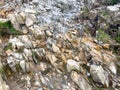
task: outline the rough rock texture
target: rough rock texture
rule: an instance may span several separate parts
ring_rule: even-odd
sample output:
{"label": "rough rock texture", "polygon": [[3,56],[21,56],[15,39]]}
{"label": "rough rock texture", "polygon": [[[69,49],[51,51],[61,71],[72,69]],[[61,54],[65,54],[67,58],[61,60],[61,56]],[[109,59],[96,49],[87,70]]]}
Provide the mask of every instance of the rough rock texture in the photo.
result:
{"label": "rough rock texture", "polygon": [[[119,21],[120,23],[120,5],[119,3],[113,6],[109,5],[110,6],[104,6],[105,0],[98,1],[96,0],[30,0],[22,0],[16,0],[16,2],[12,1],[7,4],[14,4],[10,5],[10,9],[6,8],[6,4],[1,4],[0,13],[1,18],[3,23],[4,19],[10,21],[16,30],[20,31],[23,34],[17,35],[12,35],[6,40],[3,38],[0,39],[0,55],[2,64],[0,64],[0,68],[2,68],[4,72],[2,74],[0,69],[0,90],[61,90],[85,90],[110,89],[114,89],[119,90],[120,86],[120,58],[115,55],[112,51],[111,47],[117,51],[115,52],[119,52],[119,45],[113,45],[113,43],[116,44],[117,42],[113,40],[108,36],[101,32],[101,30],[111,35],[111,37],[119,36],[120,26]],[[3,14],[1,12],[4,11]],[[102,34],[102,36],[99,35]]]}

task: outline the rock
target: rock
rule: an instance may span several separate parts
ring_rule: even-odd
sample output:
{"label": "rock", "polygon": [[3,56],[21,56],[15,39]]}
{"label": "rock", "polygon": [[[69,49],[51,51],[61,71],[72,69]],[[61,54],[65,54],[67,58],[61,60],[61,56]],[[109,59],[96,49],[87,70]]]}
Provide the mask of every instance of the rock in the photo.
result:
{"label": "rock", "polygon": [[19,51],[19,49],[23,49],[24,45],[19,39],[15,37],[15,38],[9,40],[9,43],[12,43],[12,49],[14,49],[15,51],[16,47]]}
{"label": "rock", "polygon": [[52,44],[52,49],[54,53],[60,53],[60,51],[59,47],[58,47],[54,44]]}
{"label": "rock", "polygon": [[30,72],[30,66],[29,62],[26,62],[26,72]]}
{"label": "rock", "polygon": [[74,70],[78,70],[79,72],[80,69],[79,64],[80,63],[74,60],[70,59],[68,60],[67,61],[67,71],[70,72]]}
{"label": "rock", "polygon": [[116,12],[119,11],[119,8],[115,6],[107,6],[107,9],[112,12]]}
{"label": "rock", "polygon": [[23,52],[24,52],[24,53],[27,57],[31,57],[32,55],[32,51],[28,49],[25,48]]}
{"label": "rock", "polygon": [[34,77],[35,79],[35,83],[33,84],[37,87],[40,87],[41,85],[39,81],[39,76],[37,72]]}
{"label": "rock", "polygon": [[25,79],[27,83],[26,84],[26,85],[29,89],[31,87],[31,83],[30,80],[31,80],[29,76],[28,75]]}
{"label": "rock", "polygon": [[22,5],[23,0],[16,0],[16,2],[18,5]]}
{"label": "rock", "polygon": [[45,54],[47,55],[48,59],[53,66],[55,66],[55,62],[57,61],[57,57],[56,59],[55,55],[51,55],[50,53]]}
{"label": "rock", "polygon": [[48,30],[47,29],[46,33],[48,37],[50,37],[54,35]]}
{"label": "rock", "polygon": [[26,17],[26,13],[22,11],[18,14],[22,17],[22,18],[25,22]]}
{"label": "rock", "polygon": [[23,59],[21,62],[20,60],[20,65],[24,73],[25,71],[26,73],[26,63]]}
{"label": "rock", "polygon": [[27,34],[28,32],[28,31],[27,27],[23,26],[22,29],[23,34]]}
{"label": "rock", "polygon": [[32,3],[38,4],[40,1],[41,0],[32,0]]}
{"label": "rock", "polygon": [[109,64],[109,68],[112,73],[112,74],[117,75],[117,71],[116,66],[114,62],[112,62]]}
{"label": "rock", "polygon": [[16,59],[14,57],[10,56],[7,58],[7,63],[13,72],[16,72],[16,67],[15,69],[16,61],[15,63]]}
{"label": "rock", "polygon": [[78,85],[80,90],[92,90],[92,88],[84,78],[76,72],[74,71],[72,71],[71,76],[72,80]]}
{"label": "rock", "polygon": [[25,13],[34,14],[36,13],[36,10],[33,10],[29,8],[27,8],[23,11],[25,11]]}
{"label": "rock", "polygon": [[18,15],[17,13],[14,14],[10,14],[7,16],[8,20],[10,20],[16,30],[21,30],[21,28],[19,24],[19,20],[18,22],[16,18]]}
{"label": "rock", "polygon": [[1,85],[0,86],[0,90],[10,90],[10,87],[7,85],[3,85],[5,84]]}
{"label": "rock", "polygon": [[109,83],[108,78],[105,74],[105,72],[101,66],[91,65],[90,68],[90,73],[94,81],[105,86],[109,87]]}
{"label": "rock", "polygon": [[19,24],[24,24],[25,22],[21,15],[19,13],[17,16],[16,14],[16,19]]}
{"label": "rock", "polygon": [[34,24],[34,28],[33,26],[29,27],[29,31],[34,35],[35,35],[36,39],[37,37],[40,38],[45,34],[40,30],[39,26],[35,25]]}
{"label": "rock", "polygon": [[33,21],[31,18],[27,17],[25,23],[27,27],[32,26],[34,22]]}
{"label": "rock", "polygon": [[42,84],[47,85],[47,81],[46,80],[42,75],[40,72],[40,79]]}

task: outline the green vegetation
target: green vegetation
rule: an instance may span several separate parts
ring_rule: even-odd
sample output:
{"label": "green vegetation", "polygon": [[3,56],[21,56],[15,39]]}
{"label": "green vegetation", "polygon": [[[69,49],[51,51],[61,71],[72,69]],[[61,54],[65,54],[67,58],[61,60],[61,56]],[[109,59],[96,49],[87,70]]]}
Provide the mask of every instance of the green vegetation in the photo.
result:
{"label": "green vegetation", "polygon": [[19,31],[15,30],[10,21],[5,21],[7,22],[0,22],[0,36],[4,36],[2,37],[6,36],[15,35],[19,35],[21,33]]}
{"label": "green vegetation", "polygon": [[102,43],[106,43],[109,42],[110,38],[111,37],[102,30],[98,30],[98,34],[97,38],[98,40],[104,42]]}
{"label": "green vegetation", "polygon": [[105,4],[109,5],[113,5],[118,3],[119,2],[120,2],[119,0],[106,0]]}
{"label": "green vegetation", "polygon": [[82,15],[83,20],[84,19],[88,19],[90,14],[90,12],[89,8],[85,7],[86,8],[83,8],[82,12],[83,10]]}
{"label": "green vegetation", "polygon": [[11,49],[12,51],[12,43],[8,43],[7,46],[5,46],[4,50],[8,50]]}
{"label": "green vegetation", "polygon": [[115,4],[119,2],[119,0],[111,0],[111,4]]}
{"label": "green vegetation", "polygon": [[0,73],[3,74],[4,72],[3,68],[1,66],[0,68]]}
{"label": "green vegetation", "polygon": [[120,36],[116,36],[115,39],[116,41],[120,43]]}

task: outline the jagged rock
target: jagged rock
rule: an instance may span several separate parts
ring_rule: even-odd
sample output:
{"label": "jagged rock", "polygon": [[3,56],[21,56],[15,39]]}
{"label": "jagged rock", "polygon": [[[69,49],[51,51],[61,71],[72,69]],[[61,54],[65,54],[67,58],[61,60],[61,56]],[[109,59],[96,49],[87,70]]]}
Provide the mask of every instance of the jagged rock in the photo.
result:
{"label": "jagged rock", "polygon": [[16,16],[16,20],[18,24],[24,24],[25,22],[21,15],[19,14],[17,15]]}
{"label": "jagged rock", "polygon": [[24,47],[28,48],[33,47],[32,40],[32,36],[30,35],[20,35],[22,36],[18,36],[18,38],[24,45]]}
{"label": "jagged rock", "polygon": [[26,73],[26,63],[23,59],[21,62],[20,60],[20,65],[24,73],[25,71]]}
{"label": "jagged rock", "polygon": [[[19,76],[15,77],[17,78],[12,77],[7,79],[6,80],[13,90],[18,90],[13,87],[19,87],[24,90],[25,89],[39,90],[40,89],[47,90],[51,89],[52,90],[80,90],[91,90],[95,87],[99,87],[99,85],[107,89],[110,87],[119,88],[119,70],[118,73],[116,69],[115,60],[116,56],[110,51],[109,45],[105,44],[101,41],[97,41],[98,37],[90,37],[93,36],[89,34],[89,30],[93,30],[92,34],[98,35],[97,32],[99,29],[104,31],[107,33],[111,34],[111,32],[115,30],[119,31],[119,15],[120,17],[119,11],[120,5],[108,6],[100,5],[110,0],[68,0],[23,0],[22,5],[21,4],[21,0],[13,1],[9,0],[8,2],[12,1],[11,4],[7,3],[4,8],[4,6],[0,7],[0,15],[8,15],[6,21],[10,20],[13,25],[17,30],[21,31],[24,35],[11,36],[8,42],[12,43],[12,49],[10,48],[5,51],[6,55],[2,51],[1,45],[5,43],[0,42],[0,48],[2,57],[3,65],[8,65],[13,72],[18,72],[14,74]],[[11,86],[11,79],[16,84]],[[72,81],[68,75],[71,73]],[[26,80],[19,79],[24,76]],[[24,74],[18,71],[22,69]],[[113,85],[109,87],[109,81]],[[19,5],[15,3],[18,1],[20,1]],[[86,17],[85,20],[80,18],[82,17]],[[6,72],[12,73],[6,70],[9,70],[5,68]],[[93,87],[93,88],[88,84],[90,83]],[[110,41],[111,44],[115,42]],[[81,13],[84,14],[81,17]],[[24,4],[23,2],[28,2]],[[88,71],[90,67],[90,72]],[[3,74],[4,79],[5,78]],[[112,26],[112,31],[111,29]],[[7,63],[6,61],[7,58]]]}
{"label": "jagged rock", "polygon": [[92,88],[84,78],[76,72],[74,71],[72,71],[71,76],[72,80],[78,85],[80,90],[92,90]]}
{"label": "jagged rock", "polygon": [[22,11],[21,13],[20,11],[20,15],[25,22],[26,17],[26,13]]}
{"label": "jagged rock", "polygon": [[67,71],[70,72],[74,70],[78,70],[79,72],[80,69],[79,64],[80,63],[74,60],[70,59],[68,60],[67,61]]}
{"label": "jagged rock", "polygon": [[15,37],[15,38],[9,40],[9,43],[12,43],[12,49],[23,49],[24,45],[19,39]]}
{"label": "jagged rock", "polygon": [[13,14],[15,13],[11,14],[10,14],[6,17],[8,17],[8,20],[10,20],[16,30],[21,30],[21,28],[19,24],[19,21],[16,19],[18,14],[17,13]]}
{"label": "jagged rock", "polygon": [[7,58],[7,62],[9,66],[13,72],[16,72],[16,67],[15,69],[16,61],[17,61],[14,57],[10,56]]}
{"label": "jagged rock", "polygon": [[105,72],[101,66],[91,65],[90,68],[90,73],[94,81],[98,83],[106,86],[109,87],[109,82],[108,78],[105,74]]}
{"label": "jagged rock", "polygon": [[117,71],[116,66],[114,62],[112,62],[109,64],[109,68],[112,73],[112,74],[117,75]]}

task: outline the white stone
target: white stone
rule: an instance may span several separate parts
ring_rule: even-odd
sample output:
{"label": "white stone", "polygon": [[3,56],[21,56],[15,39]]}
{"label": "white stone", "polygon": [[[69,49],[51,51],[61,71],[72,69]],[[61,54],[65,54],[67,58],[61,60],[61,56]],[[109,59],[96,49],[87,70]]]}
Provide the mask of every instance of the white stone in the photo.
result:
{"label": "white stone", "polygon": [[0,85],[0,90],[10,90],[9,86],[4,84]]}
{"label": "white stone", "polygon": [[15,69],[16,61],[17,61],[14,57],[10,56],[7,58],[7,62],[12,71],[16,72],[16,67]]}
{"label": "white stone", "polygon": [[107,9],[112,12],[116,12],[119,11],[119,8],[115,6],[108,6]]}
{"label": "white stone", "polygon": [[74,71],[72,71],[71,76],[72,80],[79,86],[80,90],[92,90],[92,88],[84,78],[76,72]]}
{"label": "white stone", "polygon": [[16,16],[19,14],[15,13],[14,14],[10,14],[7,16],[8,20],[10,20],[16,30],[21,30],[21,28],[18,21],[17,22]]}
{"label": "white stone", "polygon": [[24,52],[27,57],[31,57],[32,55],[32,54],[31,50],[29,50],[25,48],[23,52]]}
{"label": "white stone", "polygon": [[58,47],[54,44],[52,44],[52,48],[53,52],[58,53],[60,53],[60,51],[59,47]]}
{"label": "white stone", "polygon": [[115,63],[112,62],[109,64],[109,68],[112,73],[112,74],[116,75],[117,73],[117,71]]}
{"label": "white stone", "polygon": [[92,77],[95,82],[100,83],[107,86],[109,85],[108,79],[106,78],[108,78],[105,74],[105,72],[101,66],[91,65],[90,68],[90,72]]}
{"label": "white stone", "polygon": [[17,14],[16,17],[17,21],[21,24],[24,24],[25,22],[20,14]]}
{"label": "white stone", "polygon": [[33,10],[29,8],[26,8],[25,11],[25,13],[30,13],[35,14],[36,12],[36,10]]}
{"label": "white stone", "polygon": [[26,16],[25,12],[20,12],[20,14],[23,20],[25,20]]}
{"label": "white stone", "polygon": [[34,22],[33,21],[31,18],[27,17],[25,23],[27,27],[28,27],[32,25],[33,25]]}
{"label": "white stone", "polygon": [[12,48],[15,49],[16,49],[17,46],[17,49],[20,49],[24,47],[24,45],[19,39],[15,37],[15,38],[9,40],[9,43],[12,43]]}
{"label": "white stone", "polygon": [[73,70],[78,70],[79,71],[80,70],[79,63],[77,61],[70,59],[68,60],[67,61],[67,71],[70,72]]}
{"label": "white stone", "polygon": [[21,62],[20,60],[20,65],[24,73],[26,70],[26,63],[23,59]]}
{"label": "white stone", "polygon": [[48,29],[46,32],[47,36],[52,36],[53,35]]}
{"label": "white stone", "polygon": [[32,43],[32,39],[31,41],[32,36],[30,35],[21,35],[23,36],[18,36],[19,39],[23,42],[25,47],[28,48],[32,47],[33,46]]}

